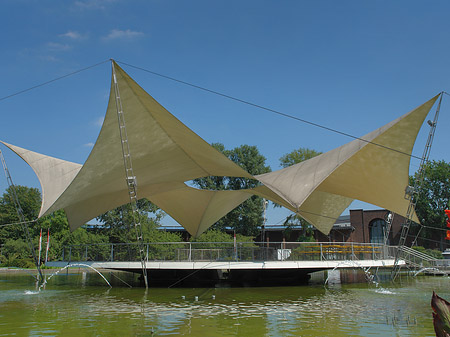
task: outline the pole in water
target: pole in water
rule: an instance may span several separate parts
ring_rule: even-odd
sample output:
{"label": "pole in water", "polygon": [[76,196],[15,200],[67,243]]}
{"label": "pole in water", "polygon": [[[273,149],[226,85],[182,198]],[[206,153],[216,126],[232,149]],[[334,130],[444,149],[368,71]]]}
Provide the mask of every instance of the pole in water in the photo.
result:
{"label": "pole in water", "polygon": [[28,222],[34,222],[32,221],[27,221],[24,215],[18,198],[16,189],[9,171],[4,158],[2,151],[0,149],[0,160],[2,164],[10,190],[16,211],[19,219],[22,223],[22,227],[30,250],[38,273],[38,280],[40,283],[44,282],[44,278],[41,271],[40,266],[40,261],[38,261],[35,250],[28,227]]}
{"label": "pole in water", "polygon": [[47,263],[48,259],[49,243],[50,238],[49,227],[48,229],[47,239],[46,254],[45,259],[45,263]]}
{"label": "pole in water", "polygon": [[41,258],[42,242],[42,227],[40,230],[39,244],[38,249],[38,261],[40,265],[41,262]]}
{"label": "pole in water", "polygon": [[143,235],[138,206],[137,201],[138,201],[137,192],[137,182],[136,177],[133,172],[132,159],[128,138],[126,130],[125,115],[122,104],[116,72],[114,60],[111,59],[112,67],[113,83],[119,130],[126,180],[132,213],[132,217],[136,234],[136,239],[138,246],[142,270],[142,275],[145,282],[145,287],[148,288],[148,284],[146,262],[147,257],[144,251]]}

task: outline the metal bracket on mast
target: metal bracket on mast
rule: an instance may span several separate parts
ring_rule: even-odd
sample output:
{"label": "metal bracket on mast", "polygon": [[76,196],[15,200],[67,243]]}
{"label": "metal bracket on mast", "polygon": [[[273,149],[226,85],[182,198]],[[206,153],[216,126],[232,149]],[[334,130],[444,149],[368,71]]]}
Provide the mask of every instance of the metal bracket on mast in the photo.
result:
{"label": "metal bracket on mast", "polygon": [[6,177],[8,185],[10,188],[10,190],[19,220],[21,222],[23,230],[31,252],[36,268],[38,272],[38,283],[41,284],[44,280],[40,267],[40,262],[37,257],[31,237],[28,226],[28,221],[26,220],[18,198],[17,192],[8,169],[3,155],[0,149],[0,158]]}
{"label": "metal bracket on mast", "polygon": [[406,241],[412,221],[412,218],[415,213],[415,209],[418,197],[418,192],[424,180],[425,166],[429,159],[431,148],[438,119],[443,95],[442,92],[438,103],[433,121],[428,120],[427,123],[430,127],[430,129],[425,147],[417,174],[417,178],[413,186],[407,186],[405,190],[405,198],[409,199],[409,203],[406,216],[406,221],[401,228],[401,233],[395,257],[394,266],[390,277],[395,280],[402,266],[398,264],[403,255],[403,251],[401,248],[405,245]]}
{"label": "metal bracket on mast", "polygon": [[133,172],[132,161],[126,128],[124,112],[122,106],[115,68],[113,59],[112,62],[112,67],[113,79],[118,120],[124,164],[126,179],[130,201],[130,205],[132,209],[132,217],[136,234],[136,238],[138,246],[143,276],[146,288],[148,288],[148,283],[146,263],[147,258],[144,249],[144,245],[142,231],[142,227],[140,221],[140,217],[137,203],[138,199],[137,194],[137,184],[136,177]]}
{"label": "metal bracket on mast", "polygon": [[384,245],[387,245],[389,240],[389,236],[391,229],[394,217],[394,213],[390,212],[386,215],[385,219],[386,225],[384,236]]}

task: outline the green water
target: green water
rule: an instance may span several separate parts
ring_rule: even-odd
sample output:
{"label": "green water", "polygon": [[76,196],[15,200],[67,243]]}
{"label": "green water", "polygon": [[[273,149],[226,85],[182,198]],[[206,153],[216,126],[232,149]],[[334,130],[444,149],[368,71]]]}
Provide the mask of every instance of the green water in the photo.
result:
{"label": "green water", "polygon": [[[51,279],[43,291],[37,291],[32,276],[22,272],[0,271],[0,336],[201,336],[387,336],[435,336],[432,324],[430,302],[433,289],[444,298],[450,299],[450,279],[446,277],[415,277],[403,278],[395,284],[385,283],[379,287],[366,283],[324,286],[319,283],[312,286],[257,288],[178,289],[149,289],[147,294],[143,288],[129,288],[115,276],[105,272],[105,276],[114,286],[110,289],[98,274],[76,270],[68,273],[63,272]],[[125,274],[116,274],[129,283],[136,281]]]}

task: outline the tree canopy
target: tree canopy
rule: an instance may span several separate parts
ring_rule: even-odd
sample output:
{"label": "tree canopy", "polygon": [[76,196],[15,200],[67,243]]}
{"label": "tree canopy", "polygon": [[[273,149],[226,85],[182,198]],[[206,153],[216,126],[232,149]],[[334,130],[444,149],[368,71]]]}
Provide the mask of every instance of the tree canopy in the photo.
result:
{"label": "tree canopy", "polygon": [[[2,239],[4,240],[9,239],[17,239],[23,237],[22,225],[8,225],[11,224],[15,224],[21,221],[18,216],[14,200],[12,187],[8,187],[4,194],[0,199],[0,225],[5,226],[0,228],[0,244]],[[26,221],[31,221],[37,219],[41,204],[41,198],[40,191],[36,188],[32,188],[19,185],[15,187],[16,194]]]}
{"label": "tree canopy", "polygon": [[[115,243],[124,242],[134,242],[136,237],[134,229],[134,222],[131,204],[125,204],[107,212],[95,218],[104,226],[103,230],[109,237],[111,242]],[[138,216],[144,232],[144,228],[148,228],[153,229],[159,226],[163,214],[159,208],[146,199],[141,199],[137,201]]]}
{"label": "tree canopy", "polygon": [[[423,226],[427,226],[422,229],[419,237],[425,239],[422,245],[427,246],[426,241],[430,239],[437,239],[441,240],[445,237],[446,221],[447,218],[444,212],[445,209],[449,209],[450,191],[450,164],[442,160],[428,162],[424,167],[423,183],[417,188],[417,196],[416,213]],[[410,179],[411,186],[420,177],[417,171]],[[442,229],[436,230],[426,227],[432,227]]]}
{"label": "tree canopy", "polygon": [[319,152],[312,149],[304,148],[300,147],[300,148],[294,150],[282,156],[279,160],[282,167],[285,168],[304,161],[312,158],[321,154],[323,152]]}
{"label": "tree canopy", "polygon": [[[263,198],[256,196],[252,196],[213,225],[212,229],[223,230],[228,227],[240,234],[251,236],[257,235],[259,229],[263,222]],[[212,146],[221,152],[231,160],[253,175],[257,175],[270,172],[270,167],[265,164],[266,159],[259,151],[256,146],[242,145],[231,150],[227,150],[223,144],[219,143],[213,143]],[[260,184],[257,180],[237,177],[224,177],[211,176],[193,180],[195,186],[201,189],[220,190],[237,190],[250,188],[254,188]]]}
{"label": "tree canopy", "polygon": [[[97,218],[103,223],[97,226],[85,226],[71,232],[65,212],[60,210],[37,220],[41,204],[41,198],[39,189],[22,186],[15,186],[17,195],[27,221],[32,221],[28,225],[35,249],[37,249],[41,228],[43,233],[43,239],[46,240],[48,231],[50,232],[50,243],[49,254],[50,260],[61,255],[64,246],[98,243],[135,242],[136,237],[131,219],[131,208],[128,204],[107,212]],[[30,248],[27,244],[23,226],[19,222],[12,195],[12,191],[9,187],[0,199],[0,264],[19,267],[33,267]],[[145,199],[141,199],[139,203],[140,220],[142,225],[144,240],[148,242],[166,242],[181,241],[180,235],[158,230],[162,213],[157,207]]]}

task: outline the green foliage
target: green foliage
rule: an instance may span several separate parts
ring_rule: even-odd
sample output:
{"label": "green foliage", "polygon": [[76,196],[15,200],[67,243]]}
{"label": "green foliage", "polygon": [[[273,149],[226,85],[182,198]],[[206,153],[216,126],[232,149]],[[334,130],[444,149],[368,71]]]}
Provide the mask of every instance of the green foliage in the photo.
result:
{"label": "green foliage", "polygon": [[285,233],[287,235],[291,232],[293,228],[300,228],[301,232],[297,239],[298,242],[315,242],[314,235],[313,226],[307,222],[301,217],[297,214],[291,214],[287,216],[285,222],[284,221]]}
{"label": "green foliage", "polygon": [[285,168],[304,161],[312,158],[321,154],[323,153],[311,149],[305,148],[298,148],[300,149],[293,150],[293,151],[282,156],[279,160],[282,167]]}
{"label": "green foliage", "polygon": [[[40,210],[41,202],[39,189],[22,186],[15,186],[17,196],[26,221],[30,221],[36,219]],[[12,187],[9,187],[0,199],[0,225],[15,224],[21,221],[17,213],[14,201]],[[23,237],[23,225],[16,225],[0,227],[0,244],[4,243],[5,240],[10,239],[18,239]],[[32,224],[27,225],[33,230]]]}
{"label": "green foliage", "polygon": [[441,251],[434,249],[426,249],[425,247],[421,246],[413,246],[412,248],[415,250],[424,254],[426,254],[436,259],[444,259],[444,258]]}
{"label": "green foliage", "polygon": [[181,242],[183,241],[180,233],[174,233],[165,231],[155,228],[148,226],[144,226],[143,229],[143,236],[144,242],[148,242],[152,243],[157,242]]}
{"label": "green foliage", "polygon": [[[4,194],[0,199],[0,235],[1,255],[0,260],[3,265],[20,267],[24,268],[29,267],[34,265],[32,261],[32,255],[24,234],[25,224],[19,224],[22,220],[18,215],[14,199],[14,191],[12,187],[8,187]],[[40,193],[38,189],[21,186],[15,186],[15,191],[23,214],[26,221],[31,221],[37,218],[41,204]],[[37,233],[36,223],[30,223],[26,225],[32,237]]]}
{"label": "green foliage", "polygon": [[[214,242],[218,243],[223,242],[234,242],[234,236],[231,234],[217,230],[213,229],[209,229],[198,237],[197,238],[191,237],[190,241],[193,242]],[[240,234],[236,234],[236,242],[244,243],[245,242],[253,242],[253,237],[251,236],[247,236]]]}
{"label": "green foliage", "polygon": [[[422,224],[427,226],[444,229],[446,228],[446,217],[444,210],[449,208],[450,192],[450,164],[443,161],[431,161],[426,164],[424,168],[424,179],[418,191],[417,198],[416,213]],[[423,228],[420,234],[419,238],[431,239],[430,238],[436,237],[437,230],[427,228]],[[419,176],[417,171],[410,179],[410,183],[412,186]],[[440,233],[445,237],[445,231],[437,231]],[[423,244],[427,245],[426,239]]]}
{"label": "green foliage", "polygon": [[30,268],[34,267],[34,263],[32,261],[32,257],[28,246],[26,242],[20,239],[8,239],[3,245],[1,250],[2,254],[0,256],[0,263],[4,266],[9,267]]}
{"label": "green foliage", "polygon": [[[42,251],[41,260],[45,259],[45,252],[48,229],[50,232],[50,243],[48,257],[50,261],[62,255],[63,248],[68,245],[79,245],[101,243],[105,243],[89,250],[88,259],[93,259],[97,256],[108,256],[110,249],[108,243],[113,242],[135,242],[136,238],[132,218],[131,205],[126,205],[106,213],[99,217],[105,225],[94,227],[81,227],[71,233],[65,212],[61,210],[57,211],[34,222],[28,224],[29,230],[37,256],[38,255],[39,235],[42,228]],[[26,240],[23,225],[16,225],[0,227],[0,264],[5,266],[28,267],[34,267],[31,252]],[[151,242],[181,242],[181,235],[157,230],[162,213],[158,208],[147,200],[143,199],[138,201],[140,221],[142,225],[144,240]],[[40,193],[38,189],[21,186],[16,186],[16,192],[25,216],[27,220],[36,220],[41,204]],[[12,195],[12,191],[10,187],[0,199],[0,225],[17,223],[18,219]],[[84,251],[74,249],[72,259],[81,258]]]}
{"label": "green foliage", "polygon": [[[197,238],[191,237],[190,241],[194,243],[202,243],[200,244],[196,244],[194,248],[212,248],[216,247],[220,248],[224,245],[220,243],[229,243],[230,248],[234,242],[234,236],[220,230],[214,229],[210,229],[198,236]],[[239,234],[236,234],[236,242],[240,244],[240,247],[257,247],[253,242],[253,237]]]}
{"label": "green foliage", "polygon": [[[132,208],[130,204],[123,205],[105,213],[96,218],[101,222],[105,228],[104,233],[110,238],[110,242],[114,243],[127,242],[136,242],[136,234],[134,226],[135,221],[139,221],[141,223],[144,233],[144,228],[156,229],[163,215],[162,211],[158,209],[158,207],[146,199],[142,199],[138,201],[137,205],[139,213],[138,219],[134,219]],[[152,217],[149,215],[151,214],[155,215]]]}
{"label": "green foliage", "polygon": [[233,236],[225,232],[219,230],[213,229],[209,229],[196,238],[192,237],[191,237],[190,241],[193,242],[218,242],[216,243],[225,242],[233,242]]}
{"label": "green foliage", "polygon": [[[263,199],[257,196],[253,196],[230,212],[211,227],[224,232],[227,227],[242,235],[254,236],[258,234],[259,228],[263,222]],[[230,150],[226,150],[223,144],[215,143],[211,145],[215,148],[252,175],[257,175],[270,172],[270,167],[265,164],[266,158],[260,154],[256,146],[244,145]],[[209,176],[211,177],[200,178],[193,181],[196,186],[201,189],[218,190],[236,190],[252,188],[259,186],[260,184],[257,180],[239,177],[225,177]]]}

